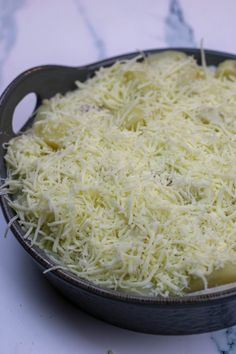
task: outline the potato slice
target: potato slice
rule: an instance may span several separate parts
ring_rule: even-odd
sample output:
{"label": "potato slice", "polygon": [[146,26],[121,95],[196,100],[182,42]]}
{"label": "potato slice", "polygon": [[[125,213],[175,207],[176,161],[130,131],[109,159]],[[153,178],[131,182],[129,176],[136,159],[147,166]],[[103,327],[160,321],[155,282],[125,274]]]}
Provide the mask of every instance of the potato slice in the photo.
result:
{"label": "potato slice", "polygon": [[146,57],[147,62],[152,64],[153,63],[160,62],[168,60],[169,61],[176,61],[176,62],[184,59],[188,57],[187,56],[185,53],[177,51],[166,51],[158,53],[148,55],[147,59]]}
{"label": "potato slice", "polygon": [[[236,281],[236,265],[231,263],[226,263],[224,267],[213,271],[207,278],[208,284],[208,288],[211,288],[231,283]],[[189,292],[196,292],[194,291],[204,290],[204,286],[203,281],[199,278],[192,278],[190,281],[190,287],[188,291]]]}
{"label": "potato slice", "polygon": [[215,76],[219,78],[224,77],[228,78],[226,79],[236,78],[236,60],[226,60],[220,64],[219,65],[217,68],[215,75]]}

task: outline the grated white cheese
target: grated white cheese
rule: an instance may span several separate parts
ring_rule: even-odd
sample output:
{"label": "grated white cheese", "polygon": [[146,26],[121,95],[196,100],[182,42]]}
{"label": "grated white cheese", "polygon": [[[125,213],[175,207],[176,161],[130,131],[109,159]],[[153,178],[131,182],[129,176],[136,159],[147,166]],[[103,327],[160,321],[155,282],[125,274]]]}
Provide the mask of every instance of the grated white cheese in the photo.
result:
{"label": "grated white cheese", "polygon": [[207,287],[208,276],[228,263],[236,264],[236,81],[231,69],[229,76],[214,71],[204,65],[204,69],[197,65],[193,58],[180,53],[170,52],[145,59],[142,63],[132,60],[115,63],[111,68],[101,68],[94,77],[83,83],[77,82],[78,89],[63,96],[59,94],[44,103],[38,111],[32,129],[10,141],[7,147],[6,159],[9,176],[6,182],[14,198],[11,204],[16,211],[26,232],[25,237],[60,259],[61,264],[76,274],[104,287],[156,296],[181,295],[190,290],[192,279],[200,279],[203,287]]}

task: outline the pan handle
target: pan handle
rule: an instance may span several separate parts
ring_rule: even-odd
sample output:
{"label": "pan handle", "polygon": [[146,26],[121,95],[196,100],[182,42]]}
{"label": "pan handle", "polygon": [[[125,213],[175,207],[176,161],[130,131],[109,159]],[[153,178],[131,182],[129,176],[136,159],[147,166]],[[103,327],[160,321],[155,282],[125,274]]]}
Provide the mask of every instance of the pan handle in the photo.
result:
{"label": "pan handle", "polygon": [[0,142],[1,146],[15,136],[12,125],[13,115],[16,107],[21,100],[27,95],[31,93],[36,94],[37,100],[35,109],[41,104],[43,99],[49,98],[53,96],[57,93],[61,93],[63,94],[75,88],[75,80],[85,81],[89,74],[88,67],[71,67],[52,65],[46,65],[33,68],[26,71],[17,77],[5,90],[0,98]]}

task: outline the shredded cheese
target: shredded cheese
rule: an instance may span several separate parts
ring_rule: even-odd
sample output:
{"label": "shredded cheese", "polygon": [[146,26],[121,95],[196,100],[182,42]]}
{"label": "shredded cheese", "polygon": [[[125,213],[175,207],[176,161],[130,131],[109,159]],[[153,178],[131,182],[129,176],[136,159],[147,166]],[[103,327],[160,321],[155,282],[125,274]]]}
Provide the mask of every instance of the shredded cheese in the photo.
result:
{"label": "shredded cheese", "polygon": [[8,169],[7,185],[12,196],[11,206],[15,209],[28,238],[51,254],[60,264],[80,276],[102,286],[127,292],[157,296],[182,295],[189,290],[191,280],[195,278],[202,280],[203,287],[207,288],[207,276],[229,262],[236,264],[236,81],[234,76],[217,75],[217,70],[199,66],[192,57],[176,52],[168,52],[139,61],[135,59],[116,63],[108,68],[101,68],[94,77],[83,83],[77,82],[78,89],[63,96],[59,94],[49,100],[45,100],[38,111],[32,128],[9,142],[5,157]]}

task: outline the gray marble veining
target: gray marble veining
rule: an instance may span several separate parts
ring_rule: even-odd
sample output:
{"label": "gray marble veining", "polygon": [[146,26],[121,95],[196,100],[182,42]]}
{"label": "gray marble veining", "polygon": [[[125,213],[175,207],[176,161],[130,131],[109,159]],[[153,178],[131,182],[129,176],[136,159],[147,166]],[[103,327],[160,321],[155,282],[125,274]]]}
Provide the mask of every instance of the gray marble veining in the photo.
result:
{"label": "gray marble veining", "polygon": [[103,59],[106,55],[106,49],[104,40],[102,39],[95,28],[95,27],[91,20],[90,19],[85,7],[86,2],[85,4],[83,1],[83,5],[79,0],[75,0],[75,2],[77,6],[79,12],[90,35],[94,43],[95,47],[97,51],[97,58],[98,60]]}
{"label": "gray marble veining", "polygon": [[9,54],[15,43],[17,35],[17,32],[15,18],[15,14],[18,9],[22,7],[24,0],[16,0],[12,1],[0,0],[0,10],[1,8],[0,15],[0,86],[1,84],[3,66]]}
{"label": "gray marble veining", "polygon": [[172,47],[174,46],[179,47],[177,46],[195,47],[196,43],[193,28],[189,25],[184,16],[184,13],[179,0],[170,0],[169,9],[168,15],[165,20],[165,40],[167,45]]}
{"label": "gray marble veining", "polygon": [[236,327],[231,327],[233,328],[228,328],[228,329],[217,332],[211,335],[211,338],[215,344],[217,349],[220,354],[236,354]]}

